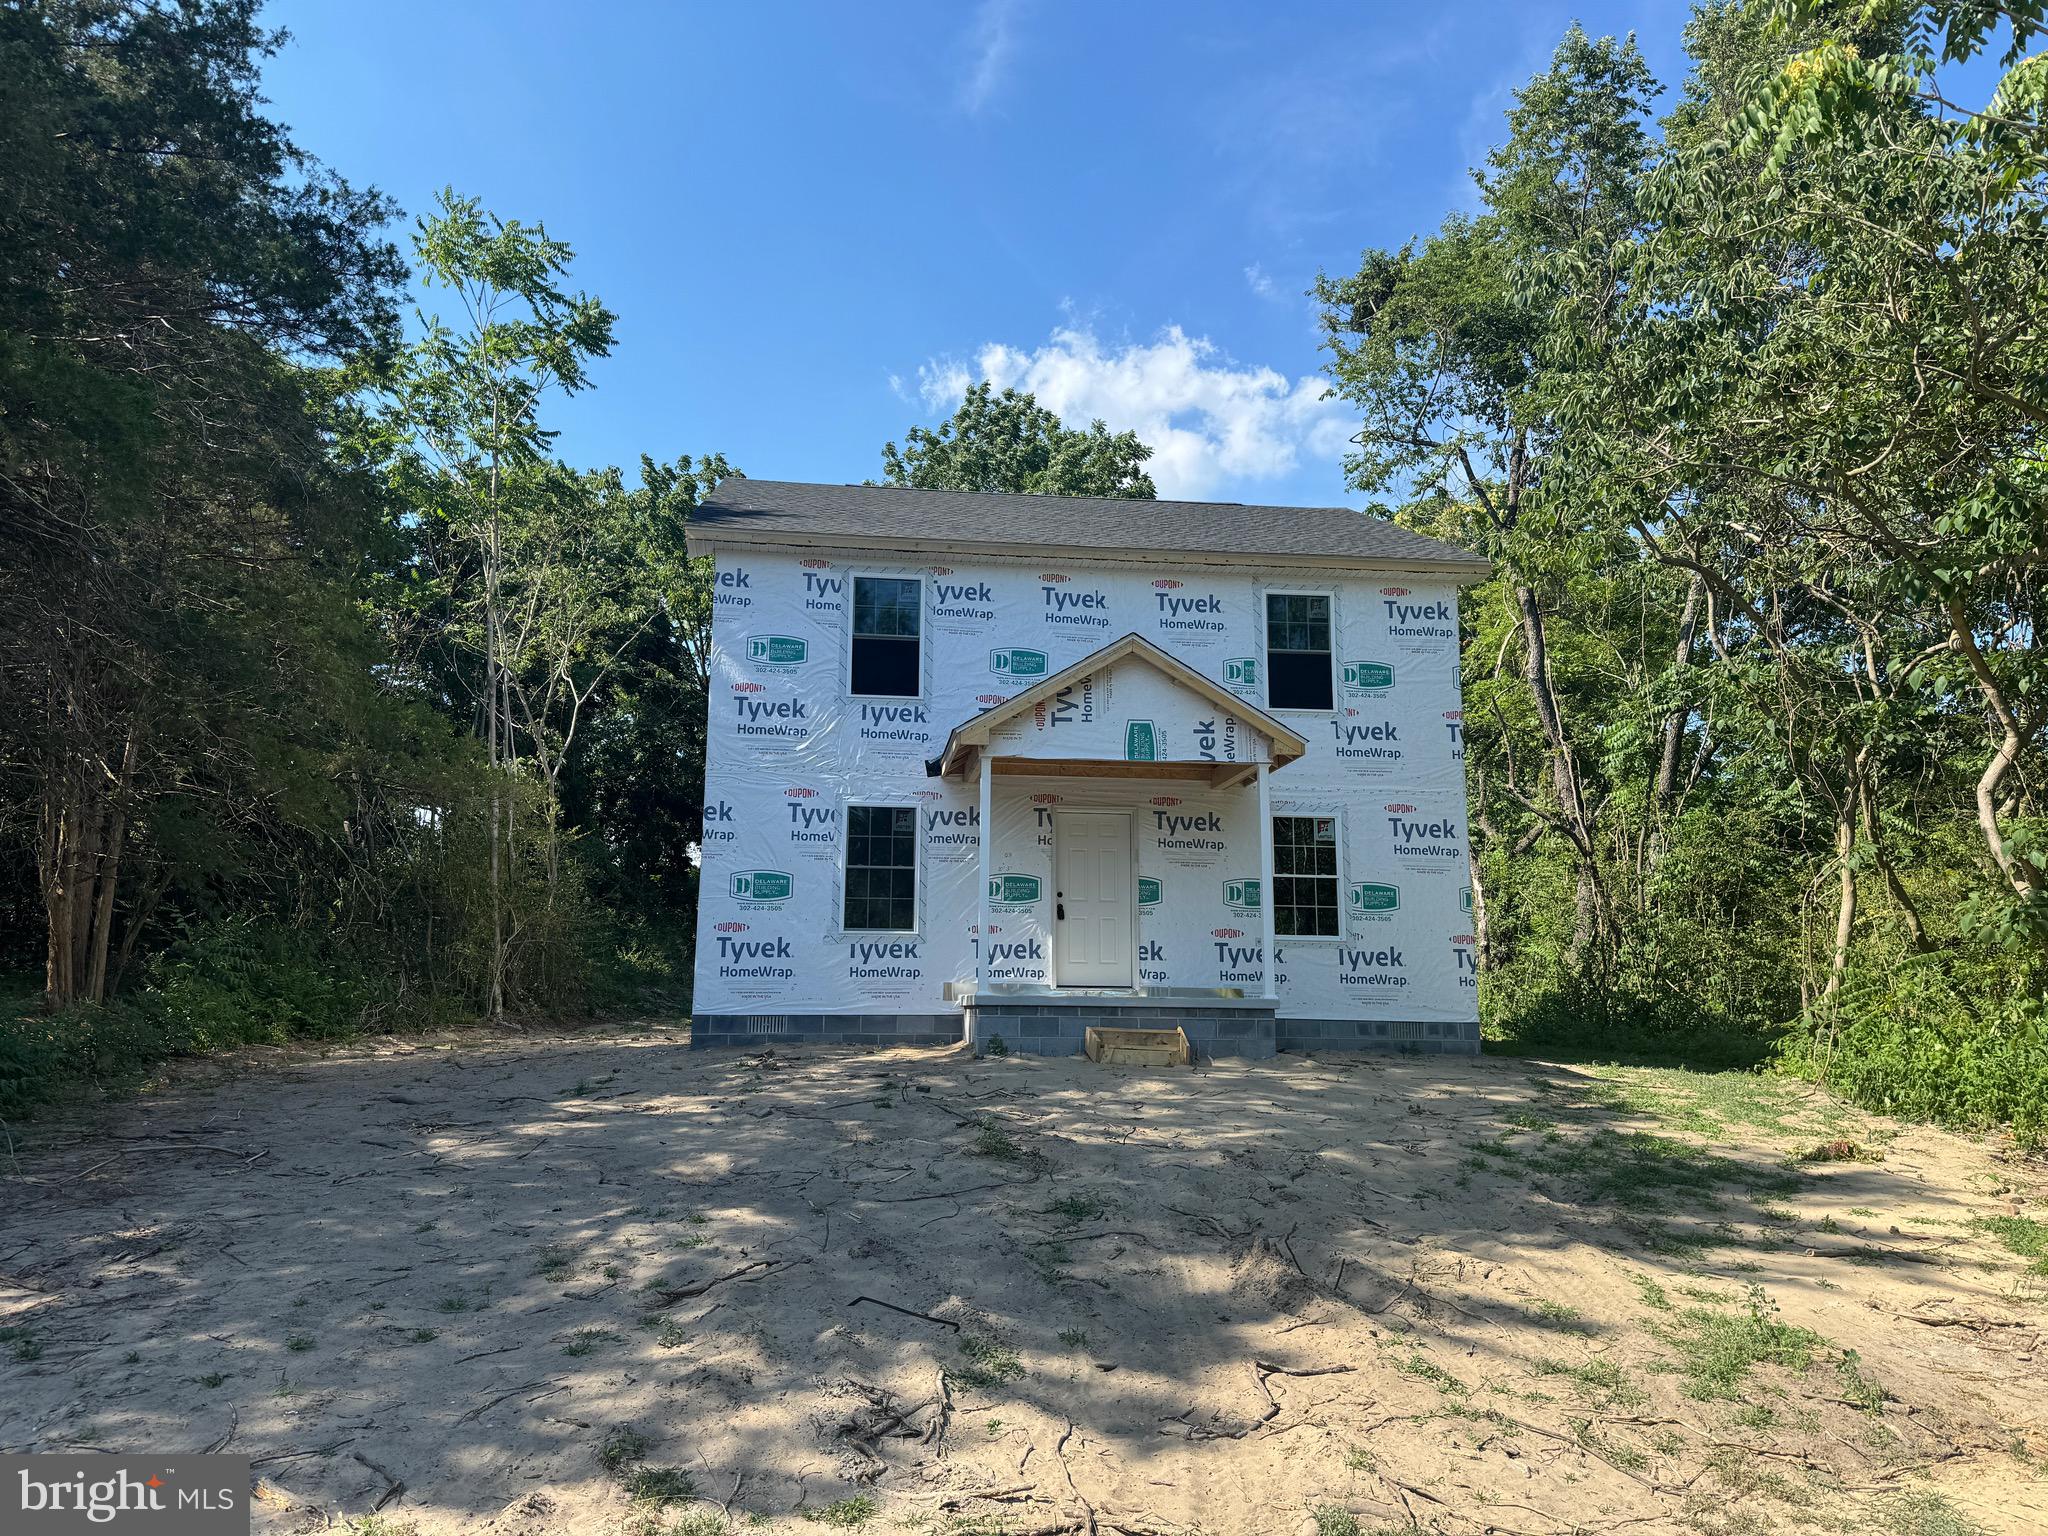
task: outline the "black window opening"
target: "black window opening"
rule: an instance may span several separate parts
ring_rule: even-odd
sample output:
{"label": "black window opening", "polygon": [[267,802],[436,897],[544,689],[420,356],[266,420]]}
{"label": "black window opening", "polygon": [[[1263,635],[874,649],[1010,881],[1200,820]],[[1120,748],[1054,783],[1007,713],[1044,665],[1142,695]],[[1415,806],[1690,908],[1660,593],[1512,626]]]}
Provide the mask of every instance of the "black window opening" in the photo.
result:
{"label": "black window opening", "polygon": [[846,852],[843,918],[847,930],[913,931],[916,927],[916,809],[905,807],[850,806],[846,813]]}
{"label": "black window opening", "polygon": [[916,698],[921,692],[920,650],[922,589],[919,579],[854,577],[851,688],[854,695]]}
{"label": "black window opening", "polygon": [[1272,901],[1276,936],[1335,937],[1340,934],[1336,822],[1334,818],[1282,816],[1273,819],[1275,889]]}
{"label": "black window opening", "polygon": [[1328,595],[1272,594],[1267,595],[1267,628],[1268,702],[1271,709],[1330,710],[1334,707],[1331,631],[1331,599]]}

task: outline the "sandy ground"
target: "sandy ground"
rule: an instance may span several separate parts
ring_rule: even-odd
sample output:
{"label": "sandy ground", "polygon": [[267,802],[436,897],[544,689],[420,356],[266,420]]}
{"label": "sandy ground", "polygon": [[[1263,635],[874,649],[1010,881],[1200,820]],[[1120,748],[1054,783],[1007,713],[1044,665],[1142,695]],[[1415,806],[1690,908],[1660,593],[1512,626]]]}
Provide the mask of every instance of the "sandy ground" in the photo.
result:
{"label": "sandy ground", "polygon": [[[921,1050],[689,1054],[677,1037],[619,1032],[249,1055],[75,1124],[34,1127],[0,1186],[0,1449],[224,1449],[257,1459],[260,1530],[714,1533],[732,1528],[1017,1532],[1780,1531],[2048,1530],[2048,1280],[1975,1221],[2048,1211],[2048,1170],[1968,1139],[1876,1120],[1780,1082],[1479,1059],[1338,1057],[1154,1071]],[[1854,1144],[1847,1161],[1798,1160],[1828,1139]]]}

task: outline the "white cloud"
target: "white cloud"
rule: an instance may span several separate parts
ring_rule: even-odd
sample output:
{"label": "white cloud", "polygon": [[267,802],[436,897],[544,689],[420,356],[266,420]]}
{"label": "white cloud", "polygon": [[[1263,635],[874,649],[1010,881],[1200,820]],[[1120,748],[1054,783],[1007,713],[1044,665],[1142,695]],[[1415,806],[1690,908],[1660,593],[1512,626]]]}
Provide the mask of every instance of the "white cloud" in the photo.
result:
{"label": "white cloud", "polygon": [[956,98],[960,107],[970,115],[977,115],[985,108],[1002,85],[1015,50],[1013,25],[1017,0],[980,0],[968,38],[969,65],[961,81]]}
{"label": "white cloud", "polygon": [[981,380],[1031,393],[1073,427],[1101,418],[1113,430],[1133,430],[1155,450],[1147,466],[1163,496],[1198,499],[1287,477],[1308,461],[1336,465],[1347,448],[1352,426],[1339,403],[1322,399],[1326,382],[1314,374],[1292,378],[1270,367],[1237,363],[1210,341],[1169,326],[1149,342],[1105,345],[1090,327],[1057,328],[1045,345],[1030,349],[990,341],[968,363],[957,359],[932,360],[919,368],[919,392],[931,410],[950,413],[970,383]]}
{"label": "white cloud", "polygon": [[1270,275],[1266,273],[1261,263],[1255,262],[1243,269],[1245,278],[1250,291],[1256,296],[1262,298],[1272,298],[1276,296],[1276,287]]}

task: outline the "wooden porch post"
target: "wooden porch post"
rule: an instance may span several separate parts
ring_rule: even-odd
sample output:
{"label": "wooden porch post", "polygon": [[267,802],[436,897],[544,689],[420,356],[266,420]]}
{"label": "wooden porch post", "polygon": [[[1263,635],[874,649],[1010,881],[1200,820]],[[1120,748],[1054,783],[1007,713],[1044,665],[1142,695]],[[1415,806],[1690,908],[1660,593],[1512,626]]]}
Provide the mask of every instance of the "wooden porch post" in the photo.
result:
{"label": "wooden porch post", "polygon": [[1277,1002],[1277,975],[1273,833],[1268,764],[1261,761],[1257,767],[1258,811],[1259,818],[1258,839],[1260,862],[1260,907],[1263,927],[1264,963],[1264,999]]}
{"label": "wooden porch post", "polygon": [[979,756],[979,835],[978,842],[980,881],[978,928],[976,950],[976,992],[987,990],[990,948],[992,857],[992,763],[987,749],[983,748]]}

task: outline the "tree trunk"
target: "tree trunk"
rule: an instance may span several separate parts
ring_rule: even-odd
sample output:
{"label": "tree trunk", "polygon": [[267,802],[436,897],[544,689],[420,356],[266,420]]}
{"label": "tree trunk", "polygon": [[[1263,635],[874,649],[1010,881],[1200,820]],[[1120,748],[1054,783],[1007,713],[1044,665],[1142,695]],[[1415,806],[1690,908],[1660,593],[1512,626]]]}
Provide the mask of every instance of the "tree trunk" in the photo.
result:
{"label": "tree trunk", "polygon": [[1845,802],[1837,818],[1835,833],[1839,886],[1837,915],[1828,980],[1821,995],[1820,1002],[1824,1008],[1838,996],[1845,973],[1857,910],[1857,883],[1851,858],[1854,848],[1856,830],[1849,803]]}
{"label": "tree trunk", "polygon": [[1876,808],[1874,787],[1866,783],[1859,794],[1863,835],[1871,851],[1873,861],[1888,894],[1900,913],[1913,949],[1922,954],[1930,952],[1932,946],[1917,908],[1905,889],[1885,849]]}
{"label": "tree trunk", "polygon": [[[1667,804],[1674,792],[1688,711],[1681,709],[1674,712],[1666,722],[1662,753],[1654,788],[1654,798],[1660,806]],[[1680,623],[1674,658],[1674,674],[1687,668],[1694,641],[1699,609],[1704,589],[1703,579],[1696,571],[1692,577]]]}

